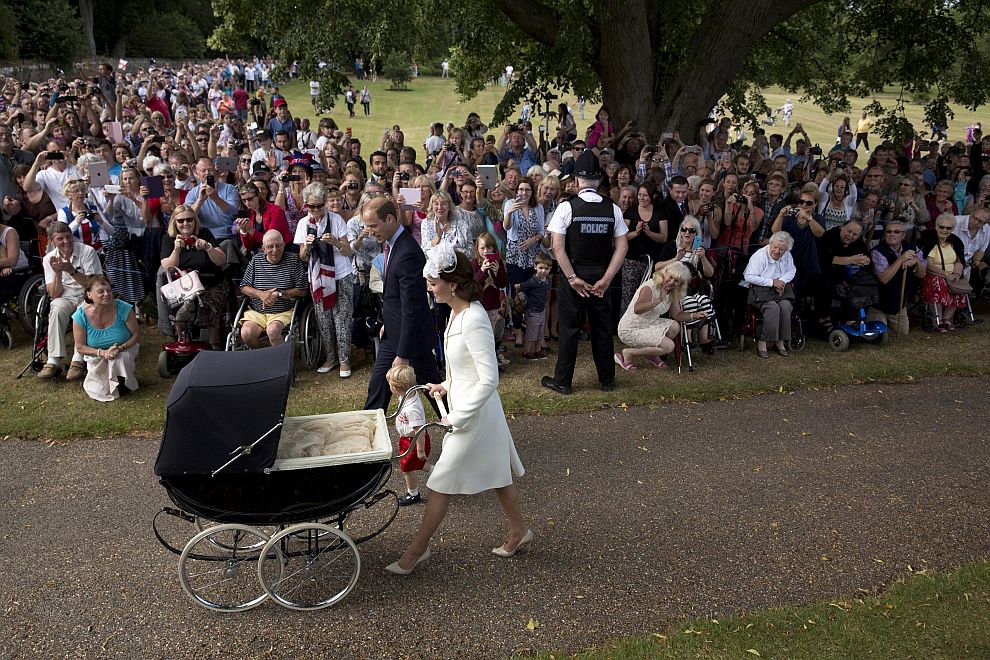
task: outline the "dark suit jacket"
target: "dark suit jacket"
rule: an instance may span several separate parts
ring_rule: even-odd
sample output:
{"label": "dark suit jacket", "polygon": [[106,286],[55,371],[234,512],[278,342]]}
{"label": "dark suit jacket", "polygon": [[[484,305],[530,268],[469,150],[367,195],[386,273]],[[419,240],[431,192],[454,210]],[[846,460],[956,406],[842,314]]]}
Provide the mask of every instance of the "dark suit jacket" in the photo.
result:
{"label": "dark suit jacket", "polygon": [[[667,227],[668,231],[667,236],[668,241],[675,240],[683,217],[676,202],[668,195],[667,195],[659,205],[659,219],[667,221]],[[685,207],[687,207],[687,201],[685,201]]]}
{"label": "dark suit jacket", "polygon": [[396,239],[389,256],[384,282],[382,315],[385,331],[384,339],[392,345],[397,356],[404,358],[429,352],[438,344],[433,314],[428,305],[426,281],[422,271],[426,261],[423,251],[407,228]]}

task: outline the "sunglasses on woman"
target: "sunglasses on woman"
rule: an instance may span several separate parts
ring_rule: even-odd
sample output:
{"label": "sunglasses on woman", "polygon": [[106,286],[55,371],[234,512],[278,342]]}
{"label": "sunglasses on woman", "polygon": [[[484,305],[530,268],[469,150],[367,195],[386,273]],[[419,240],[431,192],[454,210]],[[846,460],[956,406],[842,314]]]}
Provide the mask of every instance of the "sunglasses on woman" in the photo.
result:
{"label": "sunglasses on woman", "polygon": [[697,234],[697,230],[695,228],[691,227],[681,227],[680,230],[681,233]]}
{"label": "sunglasses on woman", "polygon": [[815,205],[815,202],[812,200],[801,200],[797,203],[801,206],[805,206],[810,207]]}

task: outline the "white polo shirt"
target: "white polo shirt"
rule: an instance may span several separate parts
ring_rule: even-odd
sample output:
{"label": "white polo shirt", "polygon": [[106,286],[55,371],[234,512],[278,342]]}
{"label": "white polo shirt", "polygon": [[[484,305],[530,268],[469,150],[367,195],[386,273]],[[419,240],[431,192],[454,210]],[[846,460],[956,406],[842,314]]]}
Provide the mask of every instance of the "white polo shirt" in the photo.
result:
{"label": "white polo shirt", "polygon": [[[562,202],[556,208],[547,227],[548,232],[560,234],[566,234],[572,219],[572,209],[571,204]],[[622,213],[618,206],[613,203],[612,207],[615,220],[613,231],[613,237],[623,236],[629,231],[623,218]],[[597,203],[602,201],[603,197],[593,190],[589,188],[580,191],[577,196],[588,203]]]}

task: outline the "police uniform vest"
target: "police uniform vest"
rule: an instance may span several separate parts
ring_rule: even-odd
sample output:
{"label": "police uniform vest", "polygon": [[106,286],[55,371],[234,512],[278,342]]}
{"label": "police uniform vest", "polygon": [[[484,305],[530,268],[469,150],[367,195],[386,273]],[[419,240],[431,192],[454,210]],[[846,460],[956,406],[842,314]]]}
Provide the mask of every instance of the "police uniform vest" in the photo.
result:
{"label": "police uniform vest", "polygon": [[[888,283],[879,285],[879,293],[880,299],[876,306],[886,314],[894,315],[900,312],[899,306],[901,299],[901,286],[903,275],[899,270]],[[907,278],[904,291],[904,301],[912,300],[919,281],[912,269],[907,271]],[[887,259],[888,266],[896,261],[898,257],[889,245],[882,241],[873,249],[882,255]],[[902,245],[902,254],[906,251],[916,251],[915,247],[905,241]]]}
{"label": "police uniform vest", "polygon": [[566,234],[565,247],[568,256],[576,271],[586,271],[590,273],[597,273],[598,278],[604,273],[610,263],[613,251],[613,237],[615,221],[612,200],[606,197],[599,202],[588,202],[576,195],[569,202],[572,209],[572,218]]}

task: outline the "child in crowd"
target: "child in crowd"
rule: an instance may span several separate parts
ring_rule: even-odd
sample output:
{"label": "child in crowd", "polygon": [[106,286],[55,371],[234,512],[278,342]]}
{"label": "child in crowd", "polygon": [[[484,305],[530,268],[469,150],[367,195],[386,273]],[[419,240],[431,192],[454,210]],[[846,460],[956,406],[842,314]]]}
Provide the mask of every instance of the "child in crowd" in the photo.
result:
{"label": "child in crowd", "polygon": [[546,319],[546,307],[550,291],[550,284],[549,277],[552,266],[552,261],[546,253],[539,253],[535,259],[535,275],[525,282],[516,285],[516,290],[525,295],[525,340],[523,356],[529,360],[547,359],[544,350],[544,343]]}
{"label": "child in crowd", "polygon": [[[408,506],[422,501],[415,472],[422,469],[427,475],[433,467],[425,461],[430,452],[430,439],[428,433],[423,433],[416,442],[416,449],[401,459],[400,466],[407,488],[407,493],[398,498],[398,506]],[[418,392],[406,399],[397,415],[395,423],[399,438],[399,453],[405,452],[417,430],[426,423],[424,408]],[[399,365],[391,368],[385,375],[393,396],[399,399],[411,388],[417,384],[415,372],[410,365]]]}
{"label": "child in crowd", "polygon": [[501,347],[505,329],[505,319],[502,313],[502,306],[503,291],[508,283],[505,265],[499,254],[496,239],[491,233],[484,232],[477,239],[475,243],[476,254],[471,263],[476,281],[482,285],[481,303],[488,314],[494,333],[498,364],[503,366],[509,363]]}

